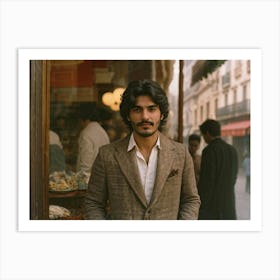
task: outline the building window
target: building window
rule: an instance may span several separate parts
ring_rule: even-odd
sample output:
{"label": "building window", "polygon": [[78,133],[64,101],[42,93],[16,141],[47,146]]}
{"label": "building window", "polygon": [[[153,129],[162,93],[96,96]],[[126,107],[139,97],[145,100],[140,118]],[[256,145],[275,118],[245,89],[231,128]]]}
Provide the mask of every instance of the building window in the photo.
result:
{"label": "building window", "polygon": [[247,98],[247,85],[245,85],[247,84],[243,85],[243,100],[246,100]]}
{"label": "building window", "polygon": [[209,118],[210,112],[210,102],[207,102],[206,107],[206,117]]}
{"label": "building window", "polygon": [[234,68],[235,78],[239,78],[241,76],[242,68],[242,64],[240,60],[237,60],[235,64],[235,70]]}
{"label": "building window", "polygon": [[229,59],[228,62],[227,60],[225,64],[226,70],[226,72],[230,72],[231,65],[231,61]]}
{"label": "building window", "polygon": [[233,92],[233,102],[236,103],[237,103],[237,89],[234,89]]}
{"label": "building window", "polygon": [[228,93],[226,92],[224,96],[225,96],[225,106],[229,105],[228,104]]}
{"label": "building window", "polygon": [[227,72],[226,74],[222,76],[222,86],[224,87],[228,87],[230,84],[230,72]]}
{"label": "building window", "polygon": [[249,75],[250,71],[250,60],[247,60],[247,72]]}
{"label": "building window", "polygon": [[194,123],[196,126],[198,122],[197,115],[197,109],[195,109],[194,114]]}
{"label": "building window", "polygon": [[203,107],[201,104],[200,109],[200,119],[202,123],[203,120]]}
{"label": "building window", "polygon": [[229,59],[225,64],[225,72],[223,76],[222,77],[222,87],[224,88],[229,86],[231,81],[230,71],[231,67],[231,62]]}
{"label": "building window", "polygon": [[218,98],[216,98],[215,101],[215,114],[217,117],[218,103]]}

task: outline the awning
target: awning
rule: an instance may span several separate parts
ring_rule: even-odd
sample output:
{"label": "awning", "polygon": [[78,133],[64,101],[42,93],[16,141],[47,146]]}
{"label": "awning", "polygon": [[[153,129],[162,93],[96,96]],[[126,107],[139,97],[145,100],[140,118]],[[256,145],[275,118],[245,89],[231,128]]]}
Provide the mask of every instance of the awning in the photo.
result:
{"label": "awning", "polygon": [[242,121],[230,123],[227,124],[222,126],[221,131],[221,135],[224,136],[244,136],[250,134],[250,120],[244,120],[246,121]]}
{"label": "awning", "polygon": [[227,60],[197,60],[193,66],[192,69],[192,74],[191,85],[193,85],[200,80],[207,77],[207,75],[212,73],[213,72],[225,62]]}

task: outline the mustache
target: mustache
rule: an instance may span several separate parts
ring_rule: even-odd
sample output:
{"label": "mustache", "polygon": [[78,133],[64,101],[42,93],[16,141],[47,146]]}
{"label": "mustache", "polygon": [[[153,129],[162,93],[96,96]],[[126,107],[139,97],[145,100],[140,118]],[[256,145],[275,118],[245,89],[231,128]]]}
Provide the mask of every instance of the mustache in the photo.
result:
{"label": "mustache", "polygon": [[140,126],[144,124],[147,124],[154,125],[154,123],[150,121],[142,121],[138,123],[135,125]]}

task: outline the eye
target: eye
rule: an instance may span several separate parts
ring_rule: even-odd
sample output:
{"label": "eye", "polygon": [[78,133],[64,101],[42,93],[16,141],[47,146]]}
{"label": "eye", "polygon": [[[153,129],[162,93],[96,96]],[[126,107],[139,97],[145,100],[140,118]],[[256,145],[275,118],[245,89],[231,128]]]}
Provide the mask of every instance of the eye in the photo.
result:
{"label": "eye", "polygon": [[138,113],[142,110],[138,107],[133,107],[131,110],[133,112]]}

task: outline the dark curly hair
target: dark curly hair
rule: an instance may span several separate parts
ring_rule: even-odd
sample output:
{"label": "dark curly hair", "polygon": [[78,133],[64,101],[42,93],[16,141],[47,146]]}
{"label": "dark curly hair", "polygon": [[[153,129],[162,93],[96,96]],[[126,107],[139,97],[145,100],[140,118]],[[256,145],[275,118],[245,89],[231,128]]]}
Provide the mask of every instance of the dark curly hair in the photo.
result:
{"label": "dark curly hair", "polygon": [[199,142],[200,144],[201,140],[201,136],[197,134],[191,134],[190,136],[189,134],[188,141],[188,142],[195,141]]}
{"label": "dark curly hair", "polygon": [[208,132],[211,136],[216,137],[221,135],[221,126],[219,122],[215,120],[211,119],[208,119],[202,123],[199,127],[202,134],[206,134]]}
{"label": "dark curly hair", "polygon": [[165,124],[168,116],[169,110],[169,106],[168,99],[164,90],[160,86],[159,84],[154,81],[145,79],[146,80],[139,80],[131,81],[128,85],[122,96],[120,107],[120,114],[124,122],[129,128],[132,132],[132,127],[130,122],[128,119],[130,110],[135,106],[137,96],[149,96],[155,104],[157,104],[163,117],[160,123],[159,129]]}

